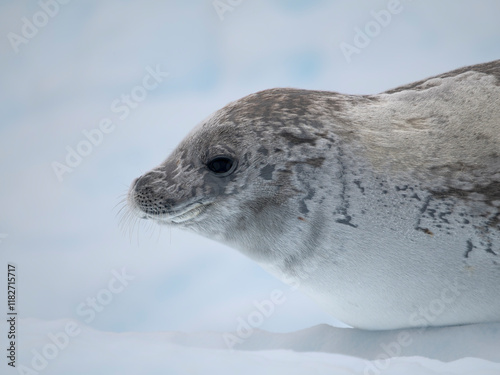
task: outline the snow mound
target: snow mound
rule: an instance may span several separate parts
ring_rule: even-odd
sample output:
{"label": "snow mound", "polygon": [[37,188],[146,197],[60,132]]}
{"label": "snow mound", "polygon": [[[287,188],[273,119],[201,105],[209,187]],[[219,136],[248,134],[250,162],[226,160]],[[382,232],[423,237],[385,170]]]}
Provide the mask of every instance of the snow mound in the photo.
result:
{"label": "snow mound", "polygon": [[[227,333],[207,332],[190,333],[168,332],[147,333],[141,332],[115,333],[97,331],[77,321],[69,320],[45,321],[34,319],[21,319],[18,324],[20,337],[17,348],[17,373],[22,374],[126,374],[288,374],[393,374],[500,374],[500,324],[489,324],[436,328],[386,331],[366,331],[321,325],[295,332],[283,334],[255,330],[246,338],[242,339],[242,332]],[[230,349],[227,344],[234,336],[241,341]]]}

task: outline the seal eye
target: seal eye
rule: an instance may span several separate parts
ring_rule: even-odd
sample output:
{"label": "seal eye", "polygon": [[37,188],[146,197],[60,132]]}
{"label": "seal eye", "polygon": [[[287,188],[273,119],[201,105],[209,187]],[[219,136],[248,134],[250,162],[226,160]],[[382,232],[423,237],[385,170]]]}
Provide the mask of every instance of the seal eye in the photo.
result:
{"label": "seal eye", "polygon": [[236,161],[230,157],[224,156],[217,156],[209,161],[207,164],[207,167],[218,176],[226,176],[232,173],[236,167]]}

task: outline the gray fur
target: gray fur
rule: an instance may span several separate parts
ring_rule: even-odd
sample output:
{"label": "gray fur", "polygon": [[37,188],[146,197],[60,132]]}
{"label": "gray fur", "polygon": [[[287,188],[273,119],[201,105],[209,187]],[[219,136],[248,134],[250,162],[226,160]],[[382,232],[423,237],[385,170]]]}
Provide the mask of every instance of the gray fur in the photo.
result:
{"label": "gray fur", "polygon": [[[296,283],[333,315],[353,326],[370,329],[383,329],[413,326],[463,324],[500,320],[500,60],[463,68],[376,95],[358,96],[330,92],[289,89],[270,89],[250,95],[225,106],[195,128],[166,161],[134,182],[129,195],[130,206],[142,217],[194,231],[237,248],[284,281]],[[238,163],[235,173],[219,178],[206,168],[206,163],[217,155],[231,155]],[[422,312],[444,304],[444,310],[420,320]],[[458,292],[453,299],[444,297],[451,284]]]}

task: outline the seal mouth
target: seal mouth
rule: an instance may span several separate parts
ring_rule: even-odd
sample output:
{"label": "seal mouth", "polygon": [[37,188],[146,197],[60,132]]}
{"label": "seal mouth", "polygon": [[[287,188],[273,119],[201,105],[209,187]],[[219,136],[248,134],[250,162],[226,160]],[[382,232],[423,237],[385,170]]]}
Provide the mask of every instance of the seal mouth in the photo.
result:
{"label": "seal mouth", "polygon": [[148,219],[152,219],[157,221],[160,223],[168,224],[175,223],[177,224],[184,223],[193,219],[206,210],[210,203],[204,204],[198,202],[190,205],[183,209],[176,212],[172,212],[168,214],[155,215],[146,213],[141,218]]}

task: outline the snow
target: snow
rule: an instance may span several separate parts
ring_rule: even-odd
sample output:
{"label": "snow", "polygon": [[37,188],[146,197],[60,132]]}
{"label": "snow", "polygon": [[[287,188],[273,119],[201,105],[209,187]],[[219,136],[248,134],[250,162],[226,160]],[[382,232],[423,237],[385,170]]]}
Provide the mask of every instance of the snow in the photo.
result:
{"label": "snow", "polygon": [[[19,346],[20,354],[17,370],[20,374],[44,373],[53,375],[80,374],[216,374],[354,374],[372,375],[383,374],[500,374],[500,324],[434,328],[422,330],[366,331],[320,325],[296,332],[284,334],[256,331],[241,345],[231,349],[224,343],[224,333],[210,332],[185,333],[179,332],[135,332],[119,333],[99,331],[74,320],[45,321],[34,319],[22,319],[18,324],[24,334]],[[404,332],[412,341],[404,347],[397,348],[398,339]]]}

